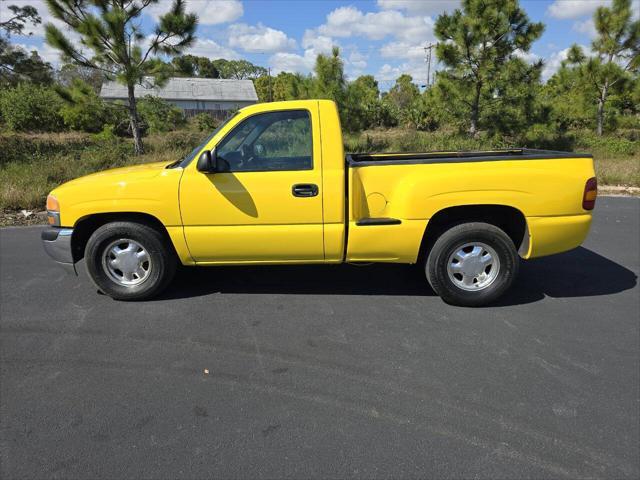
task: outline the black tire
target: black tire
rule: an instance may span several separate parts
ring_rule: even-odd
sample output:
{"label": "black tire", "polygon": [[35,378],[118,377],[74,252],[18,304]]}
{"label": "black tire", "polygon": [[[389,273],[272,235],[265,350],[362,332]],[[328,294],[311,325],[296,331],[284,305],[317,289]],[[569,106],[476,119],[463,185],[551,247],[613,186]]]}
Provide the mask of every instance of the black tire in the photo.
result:
{"label": "black tire", "polygon": [[[112,222],[99,227],[90,237],[85,249],[85,260],[89,276],[100,291],[117,300],[141,300],[150,298],[160,293],[171,281],[175,273],[177,265],[177,260],[174,252],[162,233],[147,225],[133,222]],[[149,262],[147,263],[148,271],[143,280],[134,285],[122,285],[116,281],[117,275],[109,272],[105,258],[106,250],[119,241],[126,245],[126,240],[131,240],[140,246],[148,254]]]}
{"label": "black tire", "polygon": [[[458,224],[445,231],[435,242],[429,253],[425,265],[427,279],[435,292],[447,303],[454,305],[475,307],[487,305],[496,300],[508,290],[516,278],[519,267],[519,257],[513,242],[503,230],[491,224],[477,222]],[[497,255],[499,263],[493,274],[493,279],[486,286],[474,291],[466,290],[458,286],[462,281],[462,275],[452,270],[453,281],[450,277],[448,265],[452,256],[466,245],[478,242],[490,247]],[[491,276],[491,265],[485,278]],[[476,278],[472,284],[469,288],[475,286]],[[454,280],[459,279],[458,284]]]}

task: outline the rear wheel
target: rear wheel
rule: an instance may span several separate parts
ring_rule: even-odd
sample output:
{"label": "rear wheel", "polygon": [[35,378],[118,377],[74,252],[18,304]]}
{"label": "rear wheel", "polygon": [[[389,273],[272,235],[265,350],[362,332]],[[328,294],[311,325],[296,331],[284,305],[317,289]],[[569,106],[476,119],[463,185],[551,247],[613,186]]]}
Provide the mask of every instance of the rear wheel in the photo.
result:
{"label": "rear wheel", "polygon": [[98,288],[107,295],[119,300],[142,300],[156,295],[165,288],[174,276],[177,263],[175,256],[162,234],[150,226],[132,222],[114,222],[103,225],[94,232],[86,245],[85,256],[88,273]]}
{"label": "rear wheel", "polygon": [[482,223],[463,223],[455,226],[446,231],[437,239],[428,256],[425,265],[427,279],[436,293],[447,303],[462,306],[483,306],[496,300],[511,286],[517,274],[519,266],[519,258],[514,243],[504,231],[493,225]]}

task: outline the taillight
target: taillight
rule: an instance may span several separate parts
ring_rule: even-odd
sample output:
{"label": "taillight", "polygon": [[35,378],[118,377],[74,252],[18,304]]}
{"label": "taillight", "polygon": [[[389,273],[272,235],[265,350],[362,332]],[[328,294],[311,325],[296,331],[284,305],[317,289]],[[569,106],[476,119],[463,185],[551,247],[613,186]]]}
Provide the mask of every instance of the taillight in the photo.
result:
{"label": "taillight", "polygon": [[582,205],[583,209],[588,210],[594,210],[597,194],[597,181],[596,177],[591,177],[593,178],[588,179],[585,186]]}

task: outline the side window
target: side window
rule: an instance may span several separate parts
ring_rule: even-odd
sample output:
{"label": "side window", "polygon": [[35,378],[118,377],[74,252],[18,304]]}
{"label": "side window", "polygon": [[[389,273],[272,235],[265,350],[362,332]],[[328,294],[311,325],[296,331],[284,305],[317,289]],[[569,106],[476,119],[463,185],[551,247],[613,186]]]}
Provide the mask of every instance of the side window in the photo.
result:
{"label": "side window", "polygon": [[222,141],[216,149],[218,160],[219,170],[228,172],[251,171],[271,171],[308,170],[313,168],[311,123],[309,111],[303,110],[293,110],[260,114],[248,118],[233,129]]}

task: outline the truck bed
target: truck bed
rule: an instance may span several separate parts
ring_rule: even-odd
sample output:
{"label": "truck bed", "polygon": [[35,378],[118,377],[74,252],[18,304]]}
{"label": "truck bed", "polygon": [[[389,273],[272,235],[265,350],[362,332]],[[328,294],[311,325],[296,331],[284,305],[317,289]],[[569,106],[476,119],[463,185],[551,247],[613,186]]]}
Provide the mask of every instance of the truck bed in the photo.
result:
{"label": "truck bed", "polygon": [[382,153],[363,153],[347,155],[348,226],[347,261],[388,261],[414,264],[428,223],[437,215],[453,206],[479,209],[506,206],[526,218],[528,244],[524,243],[523,257],[530,258],[567,250],[579,244],[587,233],[591,217],[582,207],[586,181],[594,176],[592,156],[587,154],[521,148],[513,149],[459,152]]}
{"label": "truck bed", "polygon": [[537,160],[571,158],[592,158],[592,154],[536,149],[517,148],[513,149],[505,149],[481,151],[464,151],[454,152],[440,151],[409,153],[367,153],[347,154],[346,159],[349,166],[387,165],[410,164],[454,163],[523,160]]}

